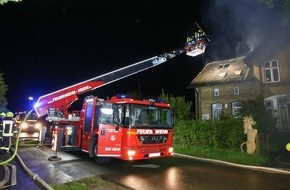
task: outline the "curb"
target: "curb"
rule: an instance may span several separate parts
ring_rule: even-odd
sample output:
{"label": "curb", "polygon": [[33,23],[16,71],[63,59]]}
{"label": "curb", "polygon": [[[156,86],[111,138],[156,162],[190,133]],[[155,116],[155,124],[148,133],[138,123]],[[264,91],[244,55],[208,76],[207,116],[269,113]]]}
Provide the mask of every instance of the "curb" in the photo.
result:
{"label": "curb", "polygon": [[173,153],[173,154],[178,156],[190,158],[202,161],[204,161],[212,163],[222,164],[232,166],[244,168],[251,169],[255,170],[264,171],[275,173],[286,174],[290,175],[290,170],[284,169],[272,168],[260,166],[255,166],[239,164],[234,163],[225,161],[223,161],[212,159],[203,158],[191,156],[186,155],[177,153]]}

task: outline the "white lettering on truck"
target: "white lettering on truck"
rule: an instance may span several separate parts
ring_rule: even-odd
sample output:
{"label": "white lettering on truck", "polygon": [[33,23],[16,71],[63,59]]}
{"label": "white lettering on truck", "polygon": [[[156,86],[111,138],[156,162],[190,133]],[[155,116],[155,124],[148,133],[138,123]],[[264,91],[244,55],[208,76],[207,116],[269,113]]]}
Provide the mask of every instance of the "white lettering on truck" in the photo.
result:
{"label": "white lettering on truck", "polygon": [[78,92],[82,92],[87,90],[91,88],[92,87],[88,85],[86,86],[85,86],[81,88],[78,89]]}
{"label": "white lettering on truck", "polygon": [[164,129],[154,130],[154,131],[151,129],[138,129],[137,132],[137,134],[149,135],[154,134],[168,134],[168,130]]}
{"label": "white lettering on truck", "polygon": [[168,134],[168,130],[164,130],[166,129],[162,130],[155,130],[155,134]]}
{"label": "white lettering on truck", "polygon": [[63,94],[59,96],[53,98],[52,101],[52,102],[57,101],[70,96],[76,94],[76,92],[74,91],[70,91],[72,92],[69,92],[65,94]]}
{"label": "white lettering on truck", "polygon": [[137,132],[137,134],[153,134],[153,130],[149,129],[138,129]]}
{"label": "white lettering on truck", "polygon": [[[72,95],[75,95],[76,93],[76,91],[73,91],[66,93],[56,97],[52,98],[52,101],[48,102],[50,103],[63,99]],[[77,90],[77,92],[82,92],[87,90],[91,88],[92,87],[88,85],[83,87],[82,87]]]}

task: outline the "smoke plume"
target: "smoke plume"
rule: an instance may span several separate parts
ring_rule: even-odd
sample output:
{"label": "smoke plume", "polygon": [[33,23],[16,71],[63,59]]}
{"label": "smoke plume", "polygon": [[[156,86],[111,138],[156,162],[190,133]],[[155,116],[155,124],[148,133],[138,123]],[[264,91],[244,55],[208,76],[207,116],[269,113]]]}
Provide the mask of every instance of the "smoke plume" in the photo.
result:
{"label": "smoke plume", "polygon": [[203,18],[202,23],[210,32],[208,35],[211,41],[210,45],[208,47],[207,57],[212,61],[231,58],[240,56],[252,50],[258,43],[272,32],[272,29],[278,28],[282,24],[283,18],[283,11],[278,8],[268,8],[266,5],[262,4],[257,0],[237,0],[233,1],[225,0],[210,0],[204,1],[203,8]]}

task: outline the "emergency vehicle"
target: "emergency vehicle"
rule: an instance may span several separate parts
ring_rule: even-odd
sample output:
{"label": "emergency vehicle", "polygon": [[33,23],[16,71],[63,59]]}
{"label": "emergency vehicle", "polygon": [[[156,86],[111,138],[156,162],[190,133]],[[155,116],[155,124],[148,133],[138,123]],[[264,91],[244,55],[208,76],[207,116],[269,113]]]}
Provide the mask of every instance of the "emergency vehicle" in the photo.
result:
{"label": "emergency vehicle", "polygon": [[21,128],[21,133],[19,134],[19,138],[22,140],[39,140],[39,137],[41,130],[44,126],[43,120],[42,122],[41,119],[36,116],[38,115],[34,112],[30,113],[26,119],[25,121],[25,117],[27,114],[26,110],[22,112],[15,112],[15,122],[18,128]]}
{"label": "emergency vehicle", "polygon": [[34,107],[35,110],[39,117],[47,115],[46,120],[50,122],[52,127],[52,150],[56,153],[53,157],[57,158],[57,151],[80,151],[87,152],[89,156],[94,158],[97,163],[107,163],[111,157],[123,160],[139,160],[166,157],[170,157],[173,153],[173,135],[174,115],[170,105],[165,102],[158,100],[139,100],[133,99],[125,95],[119,94],[109,99],[104,99],[90,95],[84,99],[81,111],[70,111],[69,109],[74,102],[78,100],[78,95],[88,92],[137,73],[159,65],[175,57],[184,53],[191,56],[197,56],[204,53],[208,41],[203,31],[199,30],[196,34],[188,39],[184,47],[171,51],[167,53],[144,60],[91,79],[51,93],[40,97]]}

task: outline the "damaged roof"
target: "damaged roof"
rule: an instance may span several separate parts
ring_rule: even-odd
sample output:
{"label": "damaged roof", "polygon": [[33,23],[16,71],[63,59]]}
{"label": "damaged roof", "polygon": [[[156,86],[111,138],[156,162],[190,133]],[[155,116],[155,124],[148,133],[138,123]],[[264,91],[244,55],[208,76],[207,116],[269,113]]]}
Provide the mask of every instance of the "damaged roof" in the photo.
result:
{"label": "damaged roof", "polygon": [[188,88],[193,88],[201,86],[209,86],[222,84],[239,82],[249,80],[253,80],[254,78],[253,71],[247,65],[243,60],[247,57],[245,56],[244,56],[236,58],[230,59],[208,63],[189,85]]}

